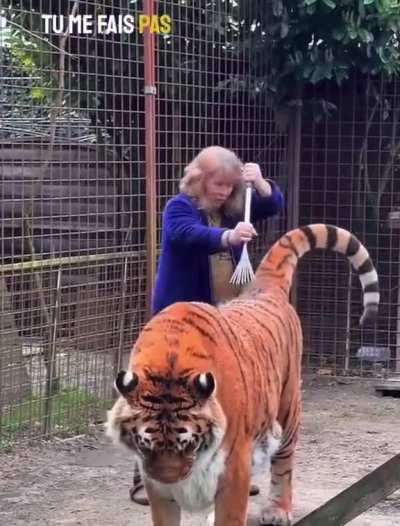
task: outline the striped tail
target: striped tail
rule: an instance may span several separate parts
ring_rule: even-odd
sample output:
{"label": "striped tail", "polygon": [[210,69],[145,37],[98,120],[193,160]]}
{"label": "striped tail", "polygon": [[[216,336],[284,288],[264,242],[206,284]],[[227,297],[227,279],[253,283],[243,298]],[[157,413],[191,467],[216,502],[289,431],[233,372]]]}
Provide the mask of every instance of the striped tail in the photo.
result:
{"label": "striped tail", "polygon": [[324,249],[337,252],[346,256],[351,263],[354,269],[358,272],[363,291],[363,302],[364,310],[360,321],[361,325],[376,318],[378,313],[379,297],[378,276],[367,250],[354,235],[344,229],[335,226],[322,224],[314,224],[295,229],[282,236],[270,249],[260,264],[255,275],[254,287],[267,291],[269,287],[278,286],[289,294],[293,276],[298,261],[304,254],[315,249]]}

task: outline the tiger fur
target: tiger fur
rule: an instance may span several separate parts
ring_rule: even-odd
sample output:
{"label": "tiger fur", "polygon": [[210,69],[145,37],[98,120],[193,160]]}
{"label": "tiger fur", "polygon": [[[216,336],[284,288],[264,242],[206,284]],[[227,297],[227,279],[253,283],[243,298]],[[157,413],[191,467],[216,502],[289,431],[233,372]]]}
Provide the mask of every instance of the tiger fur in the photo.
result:
{"label": "tiger fur", "polygon": [[255,279],[238,298],[217,307],[197,302],[180,302],[165,308],[144,327],[133,348],[128,370],[118,373],[115,385],[121,395],[108,413],[107,430],[114,441],[125,445],[138,458],[150,504],[153,526],[179,526],[181,510],[214,512],[213,526],[244,526],[246,522],[251,469],[271,470],[270,497],[260,515],[260,524],[287,526],[292,522],[292,480],[294,451],[298,436],[300,416],[302,333],[299,319],[288,298],[294,272],[299,258],[313,249],[324,249],[345,254],[359,275],[363,291],[364,311],[360,322],[376,319],[379,301],[378,276],[367,251],[354,235],[343,229],[330,225],[316,224],[295,229],[281,237],[266,254],[256,272]]}

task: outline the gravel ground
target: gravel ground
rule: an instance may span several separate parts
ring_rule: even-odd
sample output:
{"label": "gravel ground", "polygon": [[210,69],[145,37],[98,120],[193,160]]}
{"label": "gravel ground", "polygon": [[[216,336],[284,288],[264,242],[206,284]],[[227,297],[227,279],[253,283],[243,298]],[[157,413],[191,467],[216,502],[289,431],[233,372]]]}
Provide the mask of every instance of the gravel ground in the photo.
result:
{"label": "gravel ground", "polygon": [[[38,443],[27,447],[19,446],[11,453],[0,455],[0,524],[18,526],[26,525],[151,526],[149,509],[131,503],[128,498],[131,470],[131,460],[125,458],[123,453],[112,446],[99,430],[89,436]],[[338,380],[327,377],[310,377],[304,382],[303,397],[304,402],[301,439],[298,450],[295,483],[295,519],[299,518],[327,500],[400,451],[400,399],[375,396],[372,382],[350,379]],[[398,492],[350,523],[354,526],[400,526],[400,492]],[[251,499],[249,525],[257,525],[257,512],[265,500],[267,484],[263,480],[257,479],[262,489],[261,495]],[[204,526],[204,516],[184,515],[182,525],[187,526]]]}

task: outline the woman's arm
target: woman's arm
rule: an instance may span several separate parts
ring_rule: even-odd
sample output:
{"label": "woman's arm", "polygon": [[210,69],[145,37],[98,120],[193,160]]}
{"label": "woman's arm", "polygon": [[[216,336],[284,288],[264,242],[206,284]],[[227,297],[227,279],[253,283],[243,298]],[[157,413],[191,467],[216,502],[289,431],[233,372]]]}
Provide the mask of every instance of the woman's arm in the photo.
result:
{"label": "woman's arm", "polygon": [[209,254],[224,250],[224,244],[221,239],[224,232],[228,229],[222,228],[205,226],[200,221],[198,211],[189,203],[178,198],[173,198],[167,205],[164,213],[163,222],[163,227],[165,234],[170,241],[178,246],[190,248],[200,248]]}
{"label": "woman's arm", "polygon": [[272,216],[278,213],[284,206],[284,197],[277,184],[270,180],[264,179],[259,165],[255,163],[246,163],[243,168],[243,176],[246,182],[252,183],[254,190],[252,195],[251,214],[251,220],[254,221]]}
{"label": "woman's arm", "polygon": [[271,188],[271,194],[268,196],[262,196],[257,190],[253,190],[251,205],[251,221],[255,221],[275,215],[281,211],[284,207],[284,197],[280,189],[277,184],[269,180],[268,182]]}

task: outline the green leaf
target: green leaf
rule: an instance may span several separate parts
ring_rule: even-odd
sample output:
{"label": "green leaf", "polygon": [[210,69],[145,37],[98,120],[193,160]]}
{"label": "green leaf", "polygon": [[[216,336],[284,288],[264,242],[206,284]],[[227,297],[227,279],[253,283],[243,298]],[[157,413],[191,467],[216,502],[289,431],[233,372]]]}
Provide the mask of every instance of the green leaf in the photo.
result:
{"label": "green leaf", "polygon": [[313,67],[311,64],[308,64],[304,66],[303,71],[303,78],[308,80],[312,73],[314,68]]}
{"label": "green leaf", "polygon": [[385,64],[389,64],[390,60],[389,56],[388,58],[389,52],[387,49],[380,47],[377,50],[377,52],[381,61]]}
{"label": "green leaf", "polygon": [[357,38],[358,34],[357,28],[354,26],[350,26],[349,29],[348,33],[350,38],[351,39],[353,40]]}
{"label": "green leaf", "polygon": [[326,69],[324,65],[317,65],[313,72],[312,77],[311,75],[310,81],[311,83],[316,84],[325,78],[327,78],[327,73]]}
{"label": "green leaf", "polygon": [[361,28],[358,30],[358,34],[361,40],[365,43],[369,43],[373,41],[374,40],[374,36],[367,30],[363,28]]}
{"label": "green leaf", "polygon": [[333,54],[332,48],[327,48],[325,51],[324,56],[325,54],[325,59],[327,63],[331,63],[332,62],[334,57]]}
{"label": "green leaf", "polygon": [[363,4],[365,5],[369,5],[375,3],[375,0],[363,0]]}
{"label": "green leaf", "polygon": [[341,41],[344,37],[346,33],[344,27],[337,27],[333,29],[332,33],[332,37],[336,40]]}
{"label": "green leaf", "polygon": [[296,51],[295,54],[295,63],[298,65],[302,63],[303,61],[303,53],[300,51]]}
{"label": "green leaf", "polygon": [[38,87],[34,87],[31,91],[31,96],[33,100],[38,101],[42,101],[45,97],[46,96],[45,92],[42,88]]}
{"label": "green leaf", "polygon": [[349,77],[347,69],[344,67],[338,67],[333,70],[334,75],[338,84],[340,85],[343,81]]}
{"label": "green leaf", "polygon": [[28,56],[24,56],[26,57],[23,57],[22,62],[23,66],[28,70],[32,69],[34,65],[34,63],[32,57]]}
{"label": "green leaf", "polygon": [[286,37],[288,35],[289,31],[289,25],[285,22],[284,21],[281,25],[280,36],[282,39]]}
{"label": "green leaf", "polygon": [[[389,27],[392,32],[393,30],[393,33],[397,33],[400,29],[400,20],[398,21],[397,21],[394,20],[389,22]],[[399,8],[400,10],[400,5]]]}
{"label": "green leaf", "polygon": [[331,9],[335,9],[336,7],[336,2],[333,0],[322,0],[325,5]]}
{"label": "green leaf", "polygon": [[284,9],[282,0],[272,0],[273,4],[273,12],[274,16],[278,17],[282,15]]}

